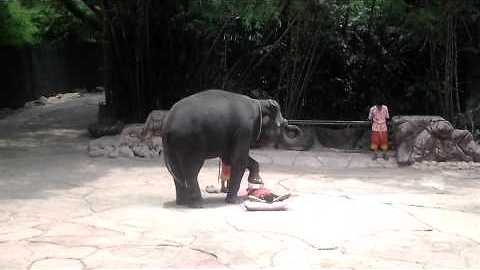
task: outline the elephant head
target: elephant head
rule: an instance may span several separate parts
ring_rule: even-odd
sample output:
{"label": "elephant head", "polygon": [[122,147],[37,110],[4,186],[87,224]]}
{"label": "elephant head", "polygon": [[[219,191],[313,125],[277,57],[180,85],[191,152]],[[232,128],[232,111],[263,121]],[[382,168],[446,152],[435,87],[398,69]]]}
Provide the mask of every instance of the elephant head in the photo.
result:
{"label": "elephant head", "polygon": [[264,100],[259,100],[260,107],[262,120],[262,132],[259,139],[259,144],[262,145],[268,141],[272,142],[276,142],[280,140],[288,134],[289,137],[296,137],[303,132],[299,127],[293,125],[289,125],[288,120],[283,117],[281,113],[281,109],[279,104],[275,100],[269,99]]}

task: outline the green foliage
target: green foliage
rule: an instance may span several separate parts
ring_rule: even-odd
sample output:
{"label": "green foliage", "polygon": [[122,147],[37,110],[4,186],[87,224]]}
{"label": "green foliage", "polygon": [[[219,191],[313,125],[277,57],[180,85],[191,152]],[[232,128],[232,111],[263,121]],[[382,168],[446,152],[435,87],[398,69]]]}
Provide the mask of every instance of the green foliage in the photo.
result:
{"label": "green foliage", "polygon": [[[383,95],[395,113],[439,113],[444,89],[447,36],[453,32],[447,25],[446,18],[454,16],[458,22],[455,30],[458,35],[458,60],[463,61],[462,49],[468,43],[472,51],[479,51],[478,25],[480,2],[471,0],[460,1],[444,0],[289,0],[151,0],[150,45],[161,48],[149,55],[156,57],[152,62],[163,63],[164,67],[156,66],[162,84],[158,87],[169,93],[158,95],[154,98],[166,107],[189,92],[184,89],[199,89],[213,87],[221,87],[250,94],[252,89],[261,89],[263,95],[273,96],[286,105],[295,117],[355,119],[363,117],[375,96]],[[132,42],[139,36],[142,28],[135,24],[138,5],[145,2],[131,0],[115,1],[121,12],[116,13],[115,22],[119,26],[117,36],[129,36],[126,47],[135,46]],[[128,59],[128,53],[117,57]],[[135,62],[133,58],[124,62]]]}
{"label": "green foliage", "polygon": [[[480,2],[471,0],[460,1],[444,0],[417,1],[413,0],[164,0],[140,1],[134,0],[110,1],[114,8],[110,10],[115,42],[122,41],[115,52],[118,61],[125,64],[126,71],[135,60],[129,58],[141,49],[146,34],[141,10],[149,2],[148,43],[150,63],[164,63],[162,67],[156,65],[160,75],[149,79],[162,81],[159,89],[168,86],[172,94],[153,93],[156,104],[163,102],[167,109],[170,102],[188,93],[187,89],[198,89],[208,87],[223,87],[248,93],[251,89],[263,89],[265,93],[289,104],[304,117],[322,118],[331,117],[357,119],[370,104],[372,96],[383,95],[392,105],[392,110],[398,113],[437,113],[444,89],[447,36],[453,32],[447,28],[447,17],[455,17],[459,61],[463,61],[464,48],[469,47],[471,52],[479,51],[478,24],[480,17]],[[99,0],[0,0],[0,44],[25,45],[74,37],[82,40],[95,39],[94,28],[99,28],[98,15],[102,12]],[[118,76],[127,89],[136,84],[125,76]],[[94,16],[96,24],[88,21]],[[125,75],[137,73],[122,71]],[[165,103],[166,96],[172,99]]]}
{"label": "green foliage", "polygon": [[244,0],[240,1],[232,0],[199,0],[195,1],[191,1],[190,12],[195,15],[197,19],[205,21],[212,29],[220,26],[227,20],[239,20],[246,30],[260,30],[273,21],[278,21],[279,13],[279,0]]}
{"label": "green foliage", "polygon": [[75,37],[78,39],[86,40],[92,38],[92,29],[70,14],[61,1],[47,0],[8,0],[6,1],[0,1],[0,45],[7,46],[22,46],[35,45],[44,42],[55,42],[70,37]]}
{"label": "green foliage", "polygon": [[53,42],[72,37],[81,40],[87,40],[91,38],[93,30],[90,26],[85,24],[79,19],[73,16],[65,9],[64,5],[57,1],[47,0],[38,0],[33,2],[31,7],[33,12],[33,20],[39,29],[39,34],[38,32],[39,39],[45,42]]}
{"label": "green foliage", "polygon": [[0,1],[0,46],[23,46],[37,43],[39,41],[37,37],[39,30],[32,18],[33,13],[30,9],[26,8],[17,0],[9,0],[7,1]]}

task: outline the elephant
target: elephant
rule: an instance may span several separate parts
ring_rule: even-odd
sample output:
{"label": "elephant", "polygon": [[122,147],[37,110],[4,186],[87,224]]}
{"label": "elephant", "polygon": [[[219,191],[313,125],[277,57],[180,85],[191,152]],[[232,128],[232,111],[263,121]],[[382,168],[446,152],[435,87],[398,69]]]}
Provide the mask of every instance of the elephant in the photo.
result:
{"label": "elephant", "polygon": [[162,125],[162,135],[165,165],[173,177],[176,190],[176,204],[191,207],[203,207],[203,201],[197,178],[198,174],[206,159],[219,158],[231,168],[231,178],[228,184],[227,194],[225,199],[226,203],[238,203],[239,199],[237,195],[245,169],[249,170],[249,179],[259,178],[259,163],[249,156],[250,147],[259,141],[271,139],[272,136],[281,136],[283,130],[296,131],[300,129],[296,126],[288,125],[288,121],[282,116],[279,104],[273,99],[254,99],[244,95],[217,89],[210,89],[185,97],[172,106]]}

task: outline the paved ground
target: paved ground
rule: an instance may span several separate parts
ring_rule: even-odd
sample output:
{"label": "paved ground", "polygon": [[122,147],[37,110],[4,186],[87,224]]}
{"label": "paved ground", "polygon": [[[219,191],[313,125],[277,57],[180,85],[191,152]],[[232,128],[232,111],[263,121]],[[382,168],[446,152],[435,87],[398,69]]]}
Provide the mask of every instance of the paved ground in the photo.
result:
{"label": "paved ground", "polygon": [[[84,129],[95,117],[98,95],[89,95],[20,111],[0,121],[0,269],[14,269],[211,268],[382,268],[422,269],[455,268],[480,268],[480,193],[479,167],[472,164],[426,164],[416,167],[398,168],[393,160],[373,162],[365,153],[348,153],[323,149],[306,152],[255,150],[254,155],[261,164],[262,175],[268,187],[279,193],[289,192],[294,195],[288,200],[289,210],[282,212],[247,212],[239,205],[224,205],[223,195],[205,194],[207,205],[203,210],[175,207],[173,182],[160,160],[89,158],[86,154],[87,137]],[[216,184],[218,169],[216,161],[212,160],[206,164],[200,175],[200,185]]]}

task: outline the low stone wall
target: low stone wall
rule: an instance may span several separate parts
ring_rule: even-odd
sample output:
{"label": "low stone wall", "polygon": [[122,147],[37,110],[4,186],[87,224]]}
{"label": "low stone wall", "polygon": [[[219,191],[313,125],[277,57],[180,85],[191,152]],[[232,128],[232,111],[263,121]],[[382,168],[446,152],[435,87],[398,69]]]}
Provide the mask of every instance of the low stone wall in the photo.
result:
{"label": "low stone wall", "polygon": [[315,131],[318,143],[324,147],[353,150],[367,150],[369,146],[370,131],[368,127],[329,128],[325,127],[312,127]]}
{"label": "low stone wall", "polygon": [[[91,141],[88,148],[88,152],[91,157],[108,157],[112,158],[121,157],[156,158],[161,155],[162,146],[161,129],[162,122],[167,112],[168,111],[153,111],[149,116],[144,124],[139,123],[124,126],[119,135],[104,136]],[[273,147],[279,149],[302,151],[309,150],[316,147],[327,147],[331,148],[364,150],[368,149],[369,143],[369,130],[366,128],[334,129],[302,126],[302,133],[293,138],[287,136],[275,142],[270,142],[267,144],[257,145],[253,148],[264,148]],[[115,124],[112,128],[116,127]]]}

